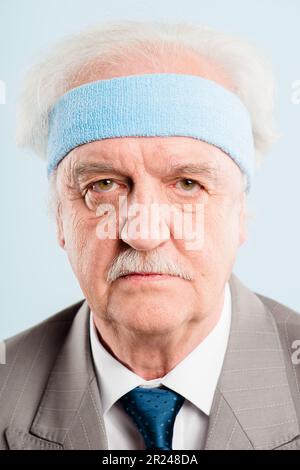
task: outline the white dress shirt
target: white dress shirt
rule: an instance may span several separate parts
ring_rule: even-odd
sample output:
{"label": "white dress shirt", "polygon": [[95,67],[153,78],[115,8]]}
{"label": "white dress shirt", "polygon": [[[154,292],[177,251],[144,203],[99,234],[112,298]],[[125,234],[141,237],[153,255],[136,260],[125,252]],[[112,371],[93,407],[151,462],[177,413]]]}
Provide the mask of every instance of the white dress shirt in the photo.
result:
{"label": "white dress shirt", "polygon": [[163,385],[182,395],[185,400],[175,419],[172,444],[173,450],[198,450],[203,449],[205,443],[210,412],[217,383],[223,363],[229,335],[231,318],[231,300],[230,289],[227,282],[225,290],[224,303],[220,319],[214,328],[204,340],[174,368],[162,378],[147,381],[137,375],[113,357],[104,347],[99,340],[92,314],[90,316],[90,335],[92,355],[99,387],[109,450],[126,450],[145,449],[144,441],[136,426],[130,417],[124,410],[118,401],[122,396],[137,386],[157,387]]}

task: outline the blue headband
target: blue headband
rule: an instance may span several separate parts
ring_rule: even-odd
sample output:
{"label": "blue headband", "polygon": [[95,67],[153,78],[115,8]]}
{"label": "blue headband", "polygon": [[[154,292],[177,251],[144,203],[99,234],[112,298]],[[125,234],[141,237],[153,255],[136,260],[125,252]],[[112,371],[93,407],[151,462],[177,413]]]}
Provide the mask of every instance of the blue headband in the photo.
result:
{"label": "blue headband", "polygon": [[239,98],[234,94],[215,82],[193,75],[169,73],[158,73],[120,77],[92,82],[72,89],[64,94],[56,103],[49,116],[48,155],[48,176],[72,149],[86,143],[107,138],[138,136],[184,136],[199,139],[215,146],[227,153],[247,176],[249,188],[254,169],[254,146],[251,121],[248,111]]}

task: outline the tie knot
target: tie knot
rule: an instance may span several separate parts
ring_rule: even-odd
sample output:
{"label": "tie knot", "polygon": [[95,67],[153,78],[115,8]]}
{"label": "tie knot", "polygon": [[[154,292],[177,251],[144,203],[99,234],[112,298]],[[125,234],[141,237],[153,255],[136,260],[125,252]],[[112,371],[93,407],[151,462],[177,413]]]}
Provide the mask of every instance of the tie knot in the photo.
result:
{"label": "tie knot", "polygon": [[137,387],[121,397],[120,401],[125,410],[133,420],[144,439],[145,443],[147,449],[162,449],[171,450],[172,446],[173,428],[176,416],[180,409],[184,401],[183,397],[177,393],[165,387],[157,388],[151,388]]}

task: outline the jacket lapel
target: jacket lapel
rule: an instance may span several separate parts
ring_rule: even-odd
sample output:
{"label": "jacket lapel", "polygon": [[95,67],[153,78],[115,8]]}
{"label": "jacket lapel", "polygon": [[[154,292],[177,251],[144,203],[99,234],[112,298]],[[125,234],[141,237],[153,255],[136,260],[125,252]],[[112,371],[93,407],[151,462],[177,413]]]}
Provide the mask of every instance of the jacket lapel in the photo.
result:
{"label": "jacket lapel", "polygon": [[101,408],[99,393],[92,363],[89,340],[89,307],[85,301],[77,313],[67,338],[53,368],[37,412],[29,433],[14,429],[7,429],[6,436],[11,449],[23,448],[34,449],[107,449],[107,442]]}
{"label": "jacket lapel", "polygon": [[294,404],[291,395],[284,360],[284,352],[282,348],[276,324],[271,314],[259,298],[242,284],[233,274],[230,280],[230,285],[232,300],[232,321],[228,345],[211,412],[205,449],[272,449],[279,448],[294,440],[300,433]]}
{"label": "jacket lapel", "polygon": [[[230,280],[232,303],[232,322],[228,345],[211,412],[205,449],[251,449],[300,448],[300,432],[287,378],[282,349],[277,327],[272,316],[259,297],[246,288],[233,274]],[[108,449],[98,388],[92,363],[89,340],[89,308],[85,301],[77,314],[67,338],[53,368],[34,420],[29,432],[8,427],[6,435],[10,449],[58,450],[63,449]]]}

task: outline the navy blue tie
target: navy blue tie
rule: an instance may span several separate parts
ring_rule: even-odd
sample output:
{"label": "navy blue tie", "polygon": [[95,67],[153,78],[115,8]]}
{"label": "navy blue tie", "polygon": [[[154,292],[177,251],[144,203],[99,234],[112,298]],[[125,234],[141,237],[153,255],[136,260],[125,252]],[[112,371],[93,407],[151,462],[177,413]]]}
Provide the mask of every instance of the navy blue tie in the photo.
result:
{"label": "navy blue tie", "polygon": [[145,443],[147,449],[151,449],[172,450],[172,446],[173,428],[176,417],[184,401],[184,397],[166,387],[154,388],[137,387],[121,397],[120,402],[125,410],[133,420],[144,439]]}

